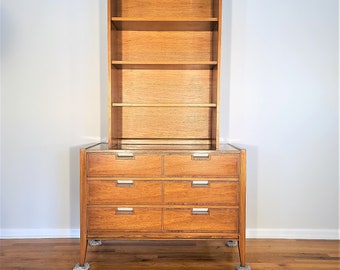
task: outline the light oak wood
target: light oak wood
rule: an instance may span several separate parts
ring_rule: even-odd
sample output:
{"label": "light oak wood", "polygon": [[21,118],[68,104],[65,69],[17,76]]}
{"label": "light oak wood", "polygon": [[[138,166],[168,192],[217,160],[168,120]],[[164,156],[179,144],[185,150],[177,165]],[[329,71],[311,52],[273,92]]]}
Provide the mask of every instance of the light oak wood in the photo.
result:
{"label": "light oak wood", "polygon": [[[202,70],[168,70],[165,72],[161,69],[152,70],[144,69],[132,70],[129,69],[120,71],[122,78],[119,82],[119,87],[112,97],[113,101],[113,105],[118,104],[183,104],[187,106],[191,104],[208,104],[213,103],[216,107],[216,99],[212,99],[212,86],[210,85],[212,78],[212,73],[210,69]],[[139,80],[142,76],[143,80]],[[172,90],[176,88],[176,92]],[[180,91],[181,95],[177,95]]]}
{"label": "light oak wood", "polygon": [[219,144],[219,102],[221,43],[222,0],[108,0],[108,45],[109,119],[108,149],[93,147],[81,150],[81,221],[80,266],[85,264],[88,241],[96,239],[116,240],[175,239],[236,239],[239,243],[240,264],[244,267],[246,262],[245,251],[245,151],[231,146],[226,147]]}
{"label": "light oak wood", "polygon": [[239,175],[239,155],[211,155],[207,154],[207,158],[199,158],[195,159],[194,155],[169,155],[165,157],[164,169],[165,175],[170,176],[199,176],[230,177],[234,177]]}
{"label": "light oak wood", "polygon": [[159,17],[161,13],[163,17],[172,17],[176,18],[189,17],[193,17],[198,18],[203,17],[216,17],[217,8],[216,7],[218,1],[214,0],[194,0],[196,1],[188,0],[158,0],[156,5],[154,0],[118,0],[113,2],[115,3],[110,7],[112,8],[111,12],[113,16],[120,17]]}
{"label": "light oak wood", "polygon": [[122,121],[120,134],[122,134],[120,138],[129,139],[153,138],[154,140],[161,139],[205,139],[210,140],[210,135],[211,123],[210,116],[213,108],[197,107],[131,107],[116,108],[115,106],[112,110],[121,113],[121,121]]}
{"label": "light oak wood", "polygon": [[[88,229],[89,233],[95,230],[101,230],[122,231],[126,232],[131,231],[138,231],[139,233],[142,231],[161,231],[161,216],[162,210],[159,208],[133,207],[124,207],[120,205],[119,207],[97,206],[92,206],[88,208]],[[126,211],[126,209],[131,209],[131,211]]]}
{"label": "light oak wood", "polygon": [[[167,148],[171,148],[170,140],[182,140],[187,145],[196,140],[206,140],[210,145],[209,149],[217,149],[219,144],[219,84],[221,29],[221,0],[162,0],[158,1],[144,0],[134,0],[118,1],[108,0],[108,7],[109,105],[109,145],[111,149],[120,148],[126,139],[130,140],[151,139],[155,141],[150,144],[140,144],[146,149],[158,145],[157,140],[168,141]],[[197,149],[203,148],[199,145]]]}
{"label": "light oak wood", "polygon": [[201,213],[195,214],[194,209],[196,208],[181,208],[175,209],[167,208],[164,212],[164,231],[176,231],[191,232],[195,231],[202,232],[215,232],[222,231],[231,233],[238,231],[238,209],[229,209],[207,208],[208,209],[207,213],[203,212]]}
{"label": "light oak wood", "polygon": [[95,175],[104,176],[117,176],[121,175],[126,176],[141,176],[139,175],[148,176],[157,176],[161,175],[161,157],[158,155],[137,155],[129,156],[130,153],[124,154],[119,158],[119,153],[114,153],[113,155],[96,153],[90,153],[87,157],[87,170],[88,176],[97,176]]}
{"label": "light oak wood", "polygon": [[100,145],[81,150],[81,221],[82,225],[81,240],[80,264],[84,265],[86,257],[86,241],[93,239],[109,239],[113,240],[122,239],[131,240],[138,239],[142,240],[149,239],[157,240],[164,239],[235,239],[239,241],[240,263],[245,265],[245,210],[245,193],[245,163],[245,151],[231,146],[223,146],[221,150],[200,151],[176,150],[136,150],[132,151],[116,150],[110,150]]}
{"label": "light oak wood", "polygon": [[[88,248],[88,259],[91,263],[91,270],[110,270],[115,269],[119,270],[142,269],[176,269],[195,270],[199,269],[220,270],[235,270],[235,266],[239,260],[237,247],[231,248],[225,246],[224,241],[218,240],[201,241],[175,240],[171,241],[104,241],[102,246]],[[248,239],[247,244],[248,262],[254,270],[331,270],[339,269],[340,257],[340,241],[312,240],[296,240]],[[72,269],[78,259],[78,253],[79,239],[10,239],[6,240],[2,239],[0,243],[0,268],[8,270],[23,269],[47,270],[64,269]]]}
{"label": "light oak wood", "polygon": [[[124,185],[124,180],[109,181],[102,180],[100,181],[89,181],[88,186],[88,203],[93,204],[131,204],[132,201],[135,204],[162,204],[162,184],[157,181],[143,181],[125,180],[125,181],[133,181],[131,185],[127,182],[128,183]],[[119,183],[123,181],[123,184]]]}
{"label": "light oak wood", "polygon": [[183,18],[185,17],[179,18],[153,17],[147,18],[143,17],[139,18],[125,17],[112,17],[111,22],[112,20],[113,29],[121,31],[121,30],[140,31],[147,29],[151,31],[212,31],[217,29],[217,18]]}
{"label": "light oak wood", "polygon": [[[175,181],[164,183],[164,202],[171,204],[191,204],[194,202],[201,205],[208,204],[236,204],[236,206],[239,202],[239,182],[208,181],[207,185],[201,184],[197,184],[193,183],[194,181]],[[182,196],[178,196],[179,193]]]}

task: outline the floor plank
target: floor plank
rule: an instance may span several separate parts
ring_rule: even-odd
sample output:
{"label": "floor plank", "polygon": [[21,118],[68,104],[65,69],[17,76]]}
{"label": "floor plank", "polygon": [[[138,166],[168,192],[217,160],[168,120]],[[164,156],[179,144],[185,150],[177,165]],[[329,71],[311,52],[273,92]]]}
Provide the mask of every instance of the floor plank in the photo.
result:
{"label": "floor plank", "polygon": [[[169,269],[173,270],[180,269],[207,269],[211,270],[218,269],[230,270],[235,268],[239,261],[237,247],[226,247],[223,241],[218,240],[208,241],[186,241],[104,241],[102,246],[88,247],[87,260],[91,265],[91,270],[111,270],[158,269],[156,270]],[[253,270],[279,269],[310,270],[340,270],[340,241],[302,240],[288,240],[248,239],[247,244],[247,261]],[[59,269],[71,269],[78,262],[79,252],[79,239],[11,239],[9,240],[0,240],[0,269],[9,270],[30,269],[34,270]]]}

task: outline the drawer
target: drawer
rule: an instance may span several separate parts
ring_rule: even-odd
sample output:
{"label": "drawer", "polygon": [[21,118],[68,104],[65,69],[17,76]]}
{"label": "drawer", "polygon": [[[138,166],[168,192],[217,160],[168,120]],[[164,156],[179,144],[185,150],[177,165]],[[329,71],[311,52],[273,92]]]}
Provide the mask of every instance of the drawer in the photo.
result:
{"label": "drawer", "polygon": [[161,182],[149,181],[118,180],[116,181],[88,181],[88,203],[93,204],[103,204],[107,203],[112,204],[158,204],[162,203],[162,186]]}
{"label": "drawer", "polygon": [[208,155],[204,156],[186,155],[169,155],[165,156],[164,165],[164,174],[167,176],[180,176],[195,177],[199,176],[222,177],[237,177],[239,172],[239,155]]}
{"label": "drawer", "polygon": [[159,208],[130,208],[108,207],[88,207],[88,230],[106,230],[119,231],[123,230],[132,231],[161,231],[161,224],[162,210]]}
{"label": "drawer", "polygon": [[112,204],[158,204],[162,203],[162,186],[161,182],[149,181],[118,180],[116,181],[88,181],[88,202],[91,204],[109,203]]}
{"label": "drawer", "polygon": [[174,181],[170,182],[166,182],[164,185],[164,202],[170,204],[239,204],[239,187],[238,182],[210,181],[182,181],[180,182]]}
{"label": "drawer", "polygon": [[164,230],[169,231],[188,231],[197,232],[226,232],[224,231],[233,232],[237,232],[238,228],[238,209],[229,209],[207,208],[188,208],[184,209],[180,208],[178,209],[166,209],[164,212]]}
{"label": "drawer", "polygon": [[88,153],[87,158],[87,172],[88,176],[141,176],[139,175],[148,176],[159,176],[161,173],[161,156],[155,155],[135,155],[132,153],[128,153],[121,155],[117,153],[107,154],[92,153]]}

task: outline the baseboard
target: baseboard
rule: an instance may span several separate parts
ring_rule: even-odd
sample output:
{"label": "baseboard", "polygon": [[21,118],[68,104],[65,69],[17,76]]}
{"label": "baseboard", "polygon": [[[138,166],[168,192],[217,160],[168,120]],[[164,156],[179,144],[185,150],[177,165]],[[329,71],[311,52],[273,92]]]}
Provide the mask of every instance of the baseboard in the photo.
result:
{"label": "baseboard", "polygon": [[0,239],[4,239],[33,238],[79,238],[80,233],[80,229],[0,229]]}
{"label": "baseboard", "polygon": [[[340,230],[323,230],[301,229],[248,229],[246,234],[247,238],[256,238],[261,239],[265,238],[269,239],[311,239],[340,240]],[[30,238],[79,238],[79,229],[0,229],[0,239]]]}
{"label": "baseboard", "polygon": [[256,238],[261,239],[265,238],[272,239],[313,239],[318,240],[316,239],[333,240],[340,240],[340,230],[332,230],[310,229],[253,229],[249,228],[251,229],[247,229],[246,238]]}

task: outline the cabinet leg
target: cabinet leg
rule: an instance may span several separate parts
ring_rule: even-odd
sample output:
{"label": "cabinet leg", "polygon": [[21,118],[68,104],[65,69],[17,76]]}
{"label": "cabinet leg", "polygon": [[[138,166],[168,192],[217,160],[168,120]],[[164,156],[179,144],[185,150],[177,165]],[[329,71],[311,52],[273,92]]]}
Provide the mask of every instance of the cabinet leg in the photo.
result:
{"label": "cabinet leg", "polygon": [[240,264],[241,266],[245,266],[245,243],[244,239],[240,239],[238,242],[238,247],[240,260]]}
{"label": "cabinet leg", "polygon": [[251,270],[251,267],[245,262],[246,258],[245,251],[245,237],[240,237],[240,240],[238,242],[238,247],[240,260],[240,264],[238,266],[237,264],[236,270]]}
{"label": "cabinet leg", "polygon": [[91,266],[87,263],[85,263],[87,250],[88,241],[87,240],[85,237],[81,237],[80,240],[80,263],[75,266],[74,269],[75,270],[88,270],[90,267]]}

